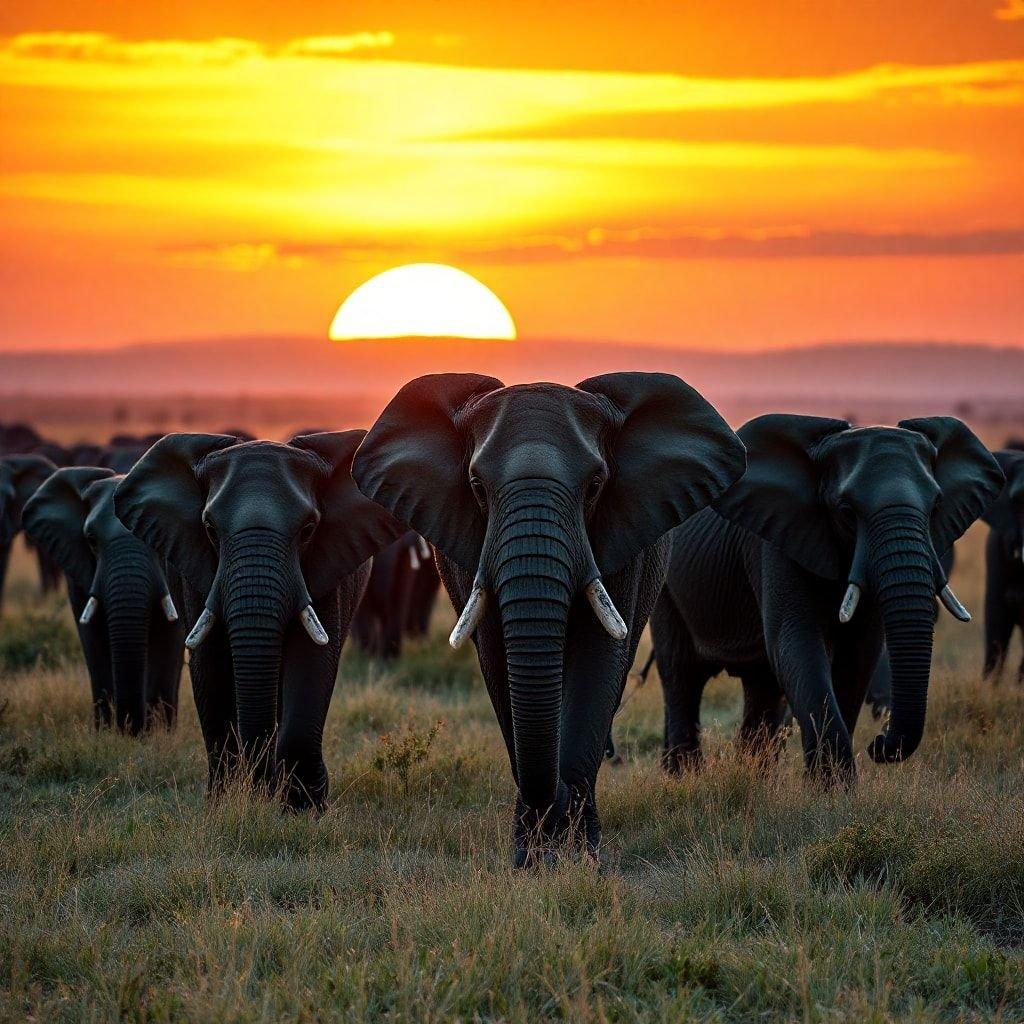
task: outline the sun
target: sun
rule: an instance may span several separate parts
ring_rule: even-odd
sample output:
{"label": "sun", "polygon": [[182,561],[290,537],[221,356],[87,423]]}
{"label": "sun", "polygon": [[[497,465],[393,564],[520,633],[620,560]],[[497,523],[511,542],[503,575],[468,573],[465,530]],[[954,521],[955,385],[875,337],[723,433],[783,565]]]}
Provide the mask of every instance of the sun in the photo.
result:
{"label": "sun", "polygon": [[507,309],[492,291],[471,275],[452,266],[432,263],[417,263],[392,268],[373,277],[354,290],[338,309],[329,330],[331,340],[408,337],[413,336],[513,340],[517,337],[515,325]]}

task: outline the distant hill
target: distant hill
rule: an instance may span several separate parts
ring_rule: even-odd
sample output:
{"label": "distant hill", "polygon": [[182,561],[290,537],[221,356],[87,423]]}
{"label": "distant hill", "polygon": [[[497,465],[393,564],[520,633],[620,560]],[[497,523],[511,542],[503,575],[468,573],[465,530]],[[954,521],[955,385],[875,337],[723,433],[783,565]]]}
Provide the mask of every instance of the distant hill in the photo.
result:
{"label": "distant hill", "polygon": [[614,343],[547,340],[506,342],[424,339],[383,340],[335,343],[304,337],[239,337],[143,344],[116,349],[76,352],[0,353],[0,394],[49,395],[284,394],[388,396],[407,380],[423,373],[457,370],[491,374],[507,382],[547,379],[571,384],[590,375],[624,369],[674,371],[718,402],[740,402],[776,398],[802,402],[859,403],[904,399],[946,405],[963,401],[1010,403],[1024,401],[1024,350],[955,343],[837,343],[759,353],[720,353]]}

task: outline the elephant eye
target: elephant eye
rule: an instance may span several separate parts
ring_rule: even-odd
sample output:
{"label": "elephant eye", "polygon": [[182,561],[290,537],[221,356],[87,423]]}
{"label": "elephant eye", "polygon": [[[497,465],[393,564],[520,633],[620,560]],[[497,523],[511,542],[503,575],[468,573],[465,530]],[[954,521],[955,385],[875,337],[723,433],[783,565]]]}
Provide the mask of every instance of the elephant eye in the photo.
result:
{"label": "elephant eye", "polygon": [[205,519],[203,523],[208,538],[212,546],[216,549],[219,547],[218,537],[216,530],[210,522]]}
{"label": "elephant eye", "polygon": [[299,535],[300,543],[304,546],[308,544],[312,539],[318,524],[316,520],[309,520],[302,528]]}
{"label": "elephant eye", "polygon": [[481,508],[486,507],[486,491],[481,481],[475,477],[471,477],[470,482],[470,486],[477,501]]}
{"label": "elephant eye", "polygon": [[600,494],[606,480],[601,476],[596,476],[588,483],[585,495],[587,503],[591,503],[595,501]]}

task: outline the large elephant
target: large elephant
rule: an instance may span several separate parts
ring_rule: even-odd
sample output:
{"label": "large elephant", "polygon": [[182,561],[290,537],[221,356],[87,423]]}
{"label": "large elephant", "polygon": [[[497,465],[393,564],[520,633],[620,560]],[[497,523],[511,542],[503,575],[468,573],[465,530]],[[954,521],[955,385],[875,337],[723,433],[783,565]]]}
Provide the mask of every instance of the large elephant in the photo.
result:
{"label": "large elephant", "polygon": [[[22,518],[24,506],[35,491],[57,468],[48,458],[34,454],[0,456],[0,610],[2,610],[7,571],[11,549],[15,538],[22,528]],[[37,551],[39,563],[40,585],[44,593],[50,592],[54,587],[52,564],[43,552]]]}
{"label": "large elephant", "polygon": [[670,771],[700,760],[699,706],[706,681],[723,669],[742,678],[745,700],[740,742],[755,749],[773,749],[787,700],[801,729],[806,767],[826,780],[855,775],[851,736],[884,641],[892,666],[892,707],[888,727],[870,744],[870,757],[883,763],[911,756],[924,731],[934,627],[934,595],[960,620],[970,618],[951,591],[938,559],[997,496],[1004,478],[997,462],[962,421],[946,417],[905,420],[896,427],[851,428],[846,421],[794,415],[765,415],[749,422],[738,431],[748,450],[748,472],[713,506],[674,532],[672,565],[651,622],[665,699],[665,765]]}
{"label": "large elephant", "polygon": [[352,624],[353,635],[360,649],[372,656],[392,660],[400,657],[403,639],[411,619],[419,626],[423,613],[422,608],[414,608],[414,598],[433,603],[423,592],[417,593],[417,583],[421,574],[434,569],[429,547],[415,531],[407,532],[374,556],[368,584]]}
{"label": "large elephant", "polygon": [[121,477],[104,468],[76,467],[57,470],[35,493],[24,509],[24,528],[33,541],[58,564],[66,576],[67,588],[91,682],[95,725],[111,724],[112,716],[119,729],[135,735],[155,725],[174,726],[176,719],[183,650],[184,632],[171,591],[174,574],[166,570],[154,552],[125,529],[114,514],[113,495]]}
{"label": "large elephant", "polygon": [[368,433],[353,462],[353,475],[362,490],[433,544],[441,578],[460,616],[450,640],[455,647],[472,635],[519,792],[513,834],[515,865],[524,866],[554,855],[554,847],[582,827],[587,850],[596,857],[601,833],[595,798],[596,781],[611,720],[667,564],[669,530],[724,491],[744,471],[744,446],[708,402],[678,378],[665,374],[617,373],[587,379],[574,388],[549,383],[506,387],[496,378],[471,374],[440,374],[418,378],[403,387]]}
{"label": "large elephant", "polygon": [[369,558],[405,530],[388,513],[359,493],[351,477],[351,457],[366,431],[355,430],[299,437],[288,445],[266,441],[238,443],[232,435],[170,434],[153,446],[119,485],[114,503],[120,521],[177,568],[185,581],[184,612],[192,629],[187,639],[193,688],[208,756],[211,790],[219,788],[241,756],[258,786],[283,787],[285,800],[292,808],[323,807],[328,793],[328,773],[322,757],[322,731],[335,683],[340,652],[369,573]]}
{"label": "large elephant", "polygon": [[[1019,628],[1024,639],[1024,450],[1006,449],[994,453],[1007,479],[1001,495],[982,518],[991,527],[986,545],[985,652],[983,669],[985,677],[997,681],[1001,676],[1014,627]],[[1024,660],[1018,670],[1018,683],[1024,684]]]}

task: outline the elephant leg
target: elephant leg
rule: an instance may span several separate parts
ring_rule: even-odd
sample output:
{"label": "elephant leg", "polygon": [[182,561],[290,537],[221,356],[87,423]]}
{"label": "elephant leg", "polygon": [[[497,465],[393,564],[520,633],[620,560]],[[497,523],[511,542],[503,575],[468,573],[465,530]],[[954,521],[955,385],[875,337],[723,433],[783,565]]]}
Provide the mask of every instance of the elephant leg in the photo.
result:
{"label": "elephant leg", "polygon": [[0,544],[0,611],[2,613],[5,588],[12,542],[8,541]]}
{"label": "elephant leg", "polygon": [[764,665],[744,671],[741,677],[744,697],[744,711],[739,730],[738,741],[741,750],[767,768],[777,762],[782,748],[781,735],[787,716],[787,703],[781,687],[768,666]]}
{"label": "elephant leg", "polygon": [[559,748],[559,775],[567,787],[569,800],[568,839],[579,842],[591,857],[598,858],[602,831],[596,800],[596,786],[612,725],[642,633],[665,573],[660,551],[656,551],[641,564],[603,580],[617,609],[631,628],[625,641],[615,641],[600,624],[585,597],[576,598],[568,618]]}
{"label": "elephant leg", "polygon": [[208,792],[212,795],[222,791],[239,762],[240,755],[236,705],[232,663],[226,630],[219,622],[200,646],[190,654],[189,667],[195,703],[208,758]]}
{"label": "elephant leg", "polygon": [[352,595],[353,579],[351,575],[342,582],[342,587],[315,602],[314,608],[329,637],[329,643],[322,647],[314,644],[300,623],[294,622],[286,633],[283,651],[283,682],[280,705],[281,715],[277,733],[276,760],[282,782],[285,805],[291,810],[323,809],[326,805],[329,787],[329,776],[323,757],[323,730],[334,690],[341,651],[348,634],[355,602]]}
{"label": "elephant leg", "polygon": [[701,701],[706,684],[716,672],[715,668],[697,655],[690,632],[674,604],[666,587],[658,597],[651,619],[651,627],[659,676],[662,686],[664,705],[664,732],[662,756],[662,766],[670,774],[679,774],[688,769],[698,769],[702,763],[700,713]]}
{"label": "elephant leg", "polygon": [[832,662],[833,687],[846,729],[852,738],[868,689],[878,677],[884,646],[884,631],[881,619],[872,607],[864,607],[852,622],[838,628]]}
{"label": "elephant leg", "polygon": [[852,781],[856,773],[851,738],[833,689],[832,667],[827,648],[823,621],[824,607],[833,615],[829,593],[819,592],[783,554],[764,545],[761,603],[766,647],[770,664],[800,726],[805,765],[808,774],[827,784],[840,780]]}
{"label": "elephant leg", "polygon": [[146,691],[148,724],[152,727],[174,728],[177,719],[180,679],[183,665],[184,633],[178,623],[171,623],[154,618],[150,625]]}
{"label": "elephant leg", "polygon": [[1014,626],[1014,620],[1001,593],[986,596],[985,611],[985,649],[983,669],[983,677],[994,684],[998,683],[1002,674]]}
{"label": "elephant leg", "polygon": [[88,599],[88,591],[68,581],[69,603],[71,607],[90,679],[92,698],[94,728],[112,727],[114,702],[113,669],[105,613],[102,603],[90,623],[84,626],[77,623]]}

